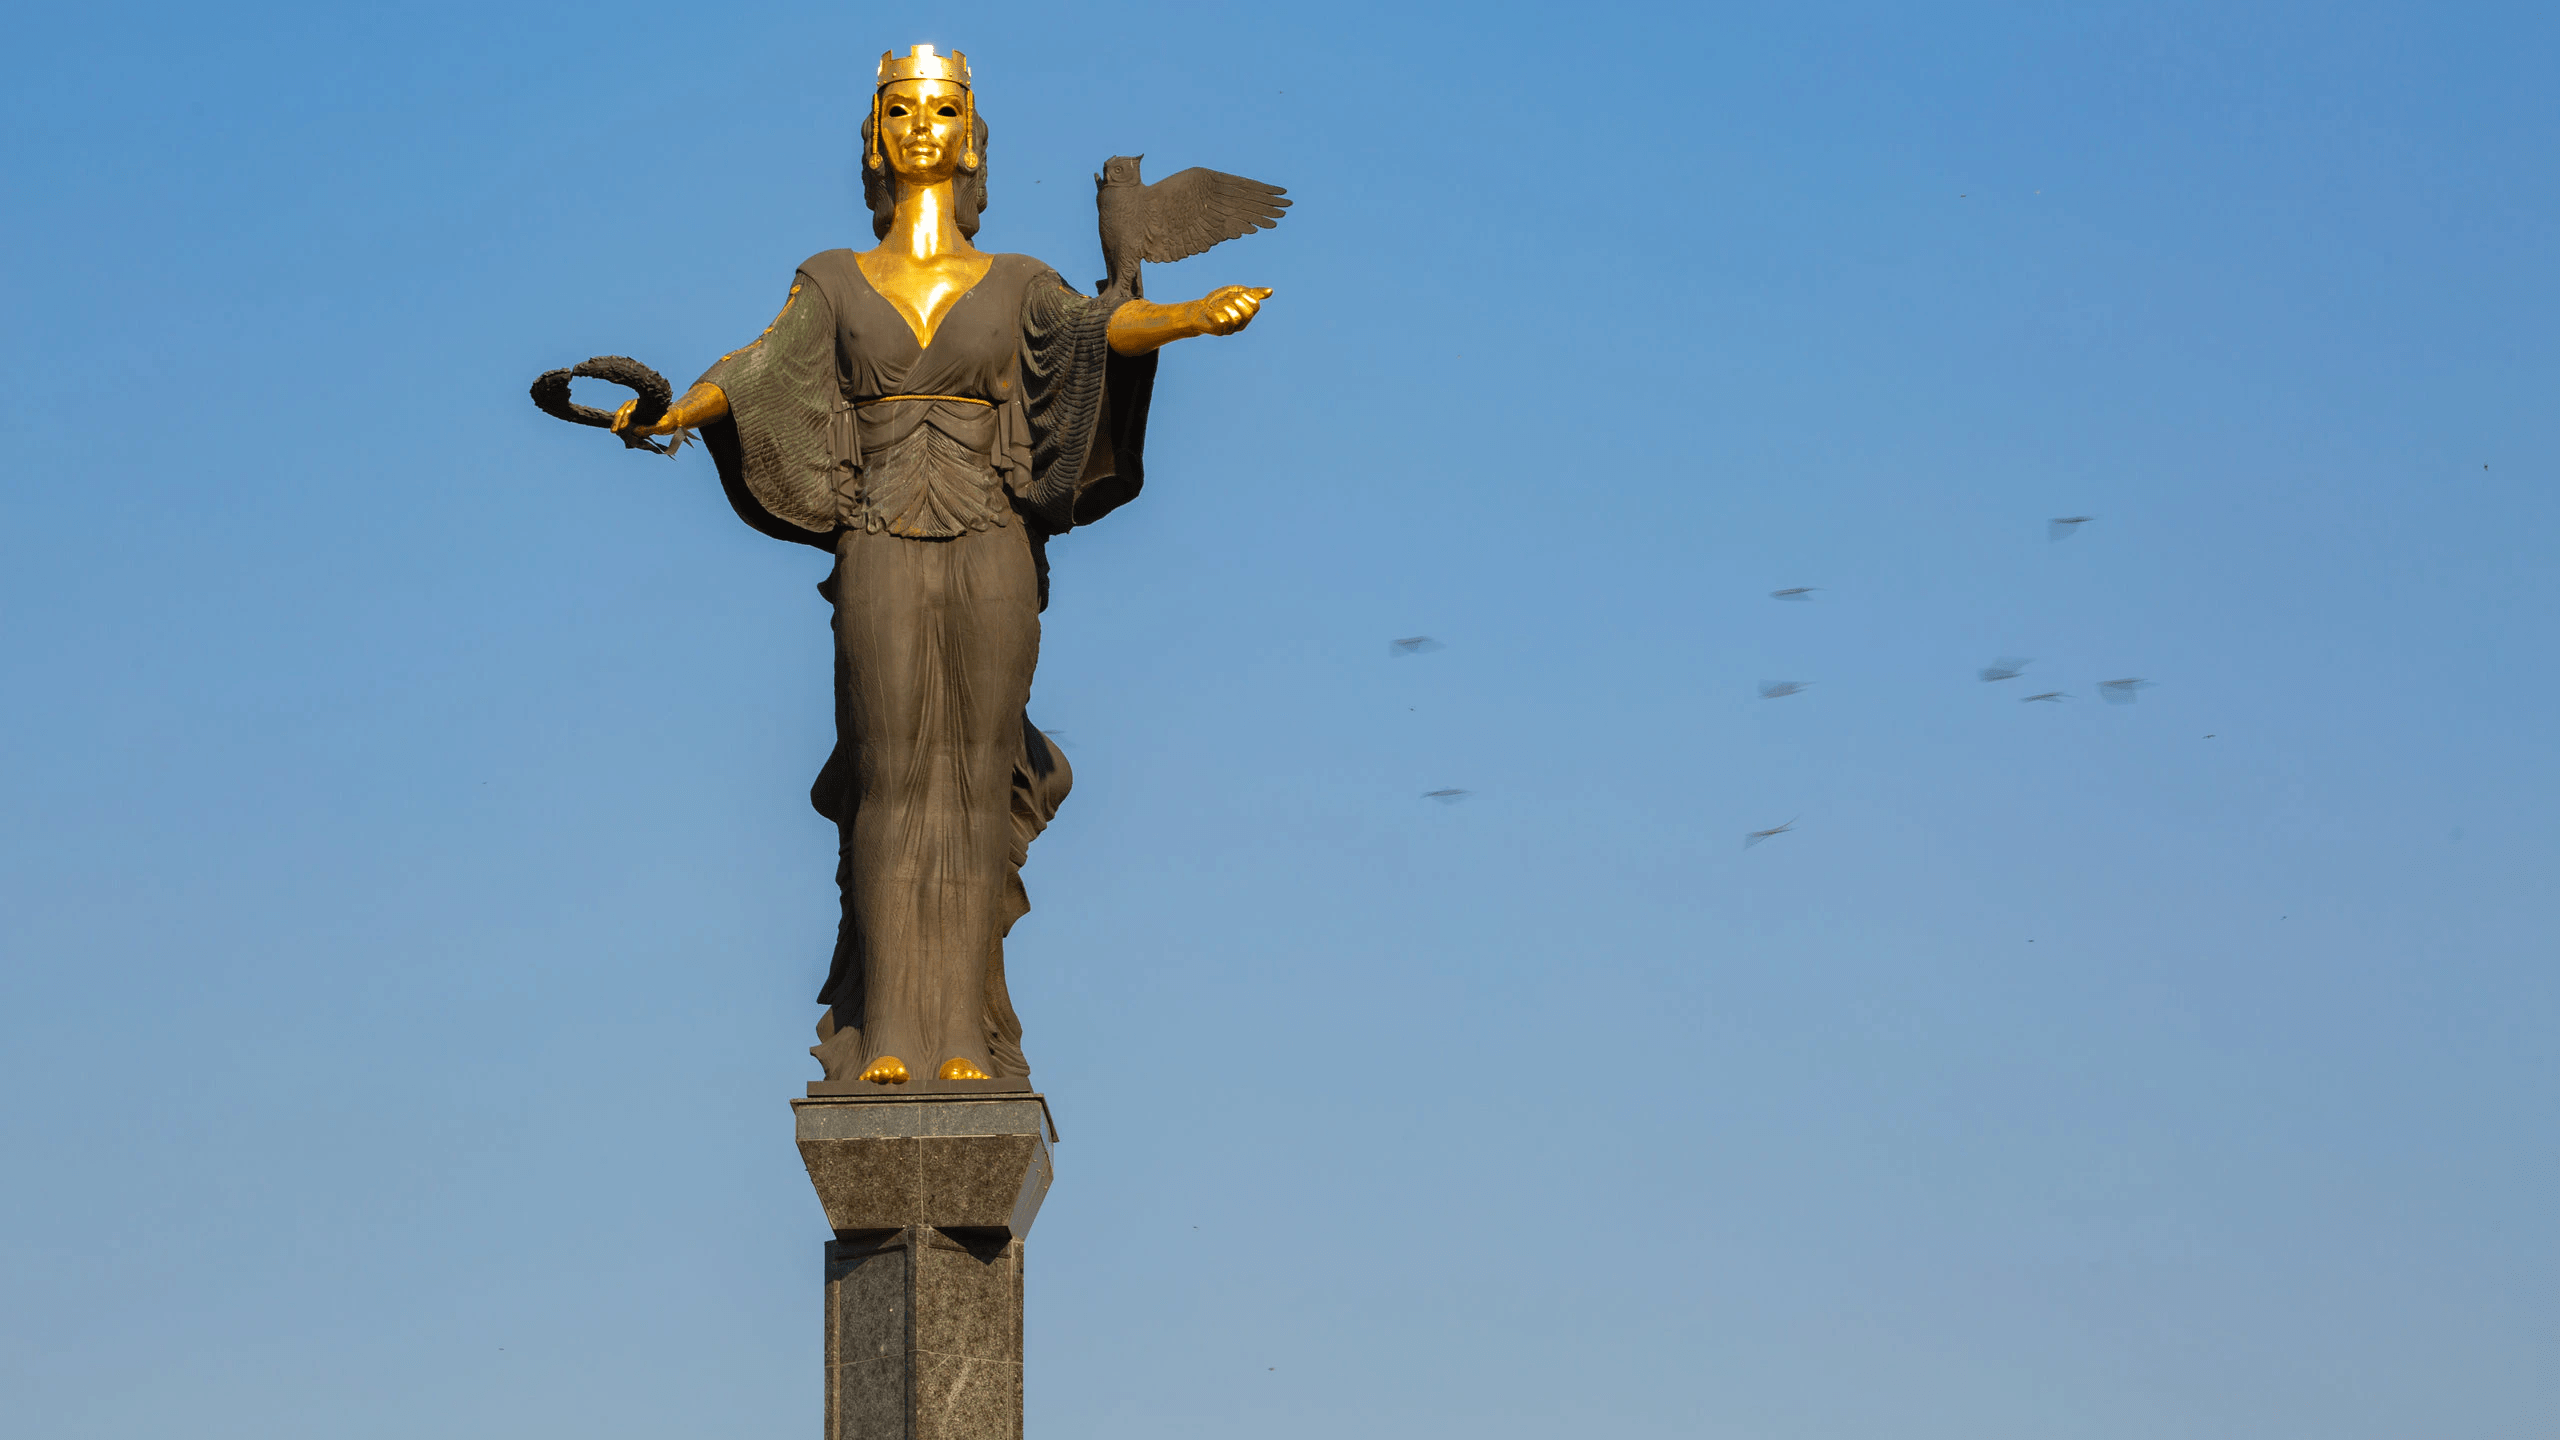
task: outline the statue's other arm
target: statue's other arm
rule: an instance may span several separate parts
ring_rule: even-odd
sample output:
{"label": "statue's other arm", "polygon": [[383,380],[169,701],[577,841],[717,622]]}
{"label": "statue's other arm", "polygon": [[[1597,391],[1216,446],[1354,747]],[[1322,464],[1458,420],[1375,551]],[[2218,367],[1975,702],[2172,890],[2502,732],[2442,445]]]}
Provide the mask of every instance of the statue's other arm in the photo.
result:
{"label": "statue's other arm", "polygon": [[1268,288],[1227,285],[1198,300],[1169,306],[1135,299],[1119,306],[1108,321],[1107,340],[1112,351],[1126,357],[1142,356],[1174,341],[1199,335],[1224,335],[1238,332],[1251,322],[1263,300],[1275,292]]}
{"label": "statue's other arm", "polygon": [[627,401],[617,409],[612,426],[614,433],[636,433],[644,435],[664,435],[695,428],[728,415],[730,410],[727,396],[718,386],[701,381],[671,404],[658,421],[646,424],[632,424],[631,414],[638,401]]}
{"label": "statue's other arm", "polygon": [[[656,422],[635,425],[630,418],[637,401],[626,402],[616,411],[612,426],[614,433],[637,433],[645,435],[664,435],[695,428],[726,416],[731,412],[728,397],[720,387],[707,381],[698,382],[674,402]],[[796,278],[783,309],[758,339],[772,335],[801,293],[804,284]]]}

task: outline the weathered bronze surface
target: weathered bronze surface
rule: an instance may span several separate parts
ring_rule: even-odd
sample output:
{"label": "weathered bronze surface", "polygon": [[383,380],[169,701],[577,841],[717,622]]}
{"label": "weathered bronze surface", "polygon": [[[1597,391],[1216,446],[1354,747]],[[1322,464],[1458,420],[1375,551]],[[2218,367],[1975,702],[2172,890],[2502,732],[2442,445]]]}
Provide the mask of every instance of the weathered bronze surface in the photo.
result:
{"label": "weathered bronze surface", "polygon": [[698,430],[740,517],[766,534],[832,550],[837,564],[820,589],[834,607],[837,743],[811,790],[812,805],[839,826],[840,927],[815,1048],[831,1089],[1021,1083],[1029,1075],[1004,977],[1003,937],[1028,907],[1018,869],[1072,782],[1065,757],[1025,714],[1048,591],[1047,542],[1126,503],[1141,489],[1145,425],[1158,349],[1180,339],[1243,330],[1272,291],[1233,285],[1176,305],[1139,300],[1138,263],[1175,258],[1277,222],[1278,188],[1200,169],[1141,187],[1134,159],[1111,162],[1127,193],[1096,177],[1110,276],[1101,297],[1083,295],[1031,256],[985,253],[972,244],[987,197],[987,130],[965,57],[917,45],[906,58],[884,54],[862,132],[863,172],[877,246],[824,252],[801,263],[776,320],[657,414],[653,397],[623,405],[611,425],[626,441]]}

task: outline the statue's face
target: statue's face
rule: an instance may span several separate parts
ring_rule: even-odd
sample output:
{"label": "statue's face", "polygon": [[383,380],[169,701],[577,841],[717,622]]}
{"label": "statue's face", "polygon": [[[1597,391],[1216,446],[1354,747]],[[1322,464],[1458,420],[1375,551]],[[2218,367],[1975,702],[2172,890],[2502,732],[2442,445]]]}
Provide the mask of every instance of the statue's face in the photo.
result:
{"label": "statue's face", "polygon": [[952,178],[965,151],[963,89],[956,84],[937,80],[911,80],[892,83],[883,94],[881,132],[888,166],[903,179],[932,185]]}

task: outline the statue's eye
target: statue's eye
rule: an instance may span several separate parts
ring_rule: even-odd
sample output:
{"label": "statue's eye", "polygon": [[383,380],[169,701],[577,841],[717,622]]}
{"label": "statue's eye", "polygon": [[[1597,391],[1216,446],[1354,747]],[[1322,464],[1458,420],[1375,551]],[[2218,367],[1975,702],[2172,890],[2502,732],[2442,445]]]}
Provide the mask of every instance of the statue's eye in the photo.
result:
{"label": "statue's eye", "polygon": [[909,111],[902,105],[891,105],[886,112],[892,117],[904,117]]}
{"label": "statue's eye", "polygon": [[957,111],[955,107],[946,105],[937,110],[937,115],[948,118],[957,116]]}

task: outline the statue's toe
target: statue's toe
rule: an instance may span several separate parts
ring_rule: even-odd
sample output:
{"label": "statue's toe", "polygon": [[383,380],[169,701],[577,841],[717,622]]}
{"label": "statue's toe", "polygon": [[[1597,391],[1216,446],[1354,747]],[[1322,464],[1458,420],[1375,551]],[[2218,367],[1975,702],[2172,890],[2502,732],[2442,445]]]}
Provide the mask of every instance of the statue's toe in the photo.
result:
{"label": "statue's toe", "polygon": [[939,1072],[939,1078],[946,1080],[982,1080],[993,1078],[969,1060],[961,1057],[954,1057],[945,1061]]}
{"label": "statue's toe", "polygon": [[905,1084],[910,1078],[910,1073],[902,1061],[893,1055],[884,1055],[875,1059],[864,1069],[859,1078],[875,1084]]}

